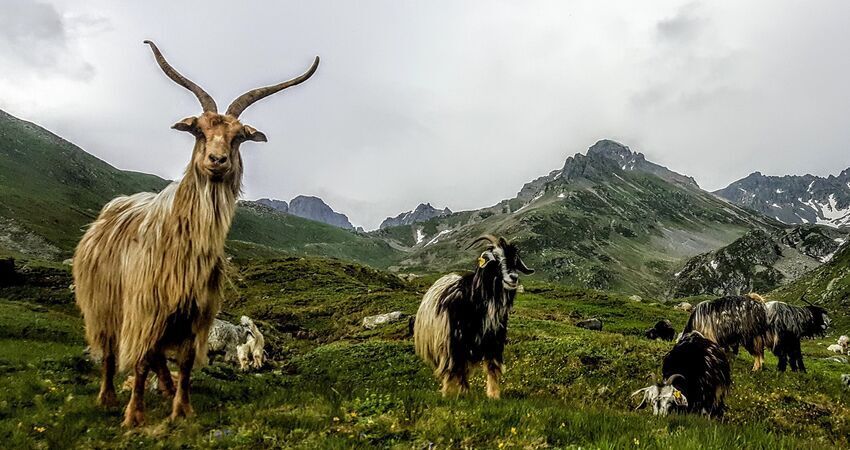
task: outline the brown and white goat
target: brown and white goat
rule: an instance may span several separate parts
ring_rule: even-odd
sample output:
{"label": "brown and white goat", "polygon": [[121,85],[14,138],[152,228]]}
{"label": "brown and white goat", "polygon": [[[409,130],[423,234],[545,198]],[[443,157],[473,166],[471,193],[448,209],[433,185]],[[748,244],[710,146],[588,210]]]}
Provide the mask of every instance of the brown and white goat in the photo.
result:
{"label": "brown and white goat", "polygon": [[[113,380],[116,370],[132,370],[135,377],[131,397],[125,411],[124,426],[137,426],[144,422],[144,385],[150,369],[156,373],[162,393],[174,396],[171,419],[192,414],[189,397],[190,373],[196,362],[205,363],[209,329],[220,307],[225,276],[224,246],[241,189],[243,168],[239,150],[244,141],[266,142],[266,136],[252,127],[241,123],[238,117],[249,105],[265,97],[306,80],[315,72],[319,62],[318,56],[308,71],[297,78],[275,85],[252,90],[235,99],[224,114],[219,114],[214,100],[200,87],[177,72],[164,58],[153,42],[145,41],[151,48],[158,64],[168,77],[194,94],[203,108],[202,115],[179,120],[172,128],[191,133],[195,138],[193,153],[183,178],[158,193],[143,193],[114,199],[106,205],[78,244],[74,258],[73,272],[76,286],[76,301],[84,316],[87,339],[95,356],[102,356],[103,377],[98,400],[103,406],[117,405]],[[175,353],[179,369],[176,389],[166,363],[166,352]]]}

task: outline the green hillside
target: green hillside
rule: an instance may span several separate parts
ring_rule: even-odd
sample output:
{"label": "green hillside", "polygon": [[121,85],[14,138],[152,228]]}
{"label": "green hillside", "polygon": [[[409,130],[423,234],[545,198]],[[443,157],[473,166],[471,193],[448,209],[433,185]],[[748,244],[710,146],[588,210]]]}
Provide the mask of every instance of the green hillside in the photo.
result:
{"label": "green hillside", "polygon": [[563,169],[526,185],[518,197],[481,210],[457,213],[418,224],[381,230],[373,234],[410,249],[410,253],[399,265],[402,270],[438,270],[442,268],[466,267],[468,263],[464,247],[483,232],[503,235],[518,243],[526,259],[545,279],[592,288],[644,294],[658,294],[664,292],[674,273],[688,258],[729,244],[752,228],[777,230],[781,224],[723,201],[695,187],[662,179],[654,173],[625,169],[606,153],[594,152],[592,146],[587,156],[578,154],[568,159]]}
{"label": "green hillside", "polygon": [[[243,373],[221,362],[195,372],[191,393],[196,417],[171,424],[165,420],[171,404],[155,393],[147,394],[147,425],[131,433],[119,427],[122,409],[102,410],[93,404],[98,388],[98,369],[83,357],[82,324],[67,286],[70,280],[67,270],[30,266],[13,286],[0,287],[0,418],[0,437],[6,448],[346,448],[808,448],[847,447],[850,434],[850,396],[838,380],[847,365],[826,360],[825,343],[835,338],[803,342],[809,374],[776,374],[774,357],[768,355],[768,371],[751,374],[751,359],[742,352],[733,365],[733,387],[724,421],[692,416],[652,417],[648,410],[636,411],[629,393],[648,384],[649,373],[659,373],[661,360],[671,344],[643,339],[640,332],[660,318],[670,318],[678,331],[687,316],[664,305],[632,301],[625,296],[528,281],[510,320],[502,401],[485,399],[483,375],[472,378],[473,394],[463,399],[443,399],[428,369],[414,354],[406,320],[369,331],[360,326],[363,316],[397,310],[413,314],[430,279],[409,284],[388,273],[337,260],[294,257],[256,262],[234,259],[233,284],[222,317],[231,320],[248,313],[265,332],[270,361],[260,372]],[[595,332],[574,327],[575,320],[593,316],[603,318],[605,331]],[[129,394],[121,391],[119,399],[126,403]]]}
{"label": "green hillside", "polygon": [[0,111],[0,224],[0,247],[9,252],[50,259],[68,258],[82,234],[81,228],[95,218],[104,204],[116,196],[144,191],[157,191],[167,185],[167,181],[156,176],[119,170],[85,152],[81,149],[44,129]]}
{"label": "green hillside", "polygon": [[[327,256],[365,263],[375,267],[385,268],[400,257],[401,253],[382,240],[369,236],[322,223],[279,212],[269,207],[253,202],[240,202],[229,237],[230,241],[243,241],[261,245],[265,247],[292,254]],[[236,254],[240,251],[239,247],[231,245]]]}

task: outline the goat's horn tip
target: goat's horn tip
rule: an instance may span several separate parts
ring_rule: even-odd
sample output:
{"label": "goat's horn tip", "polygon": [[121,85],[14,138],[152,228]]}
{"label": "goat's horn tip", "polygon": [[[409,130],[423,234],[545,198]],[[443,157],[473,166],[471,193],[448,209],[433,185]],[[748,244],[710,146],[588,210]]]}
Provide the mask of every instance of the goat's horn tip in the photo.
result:
{"label": "goat's horn tip", "polygon": [[153,42],[150,40],[145,40],[144,39],[143,44],[152,45],[153,45]]}

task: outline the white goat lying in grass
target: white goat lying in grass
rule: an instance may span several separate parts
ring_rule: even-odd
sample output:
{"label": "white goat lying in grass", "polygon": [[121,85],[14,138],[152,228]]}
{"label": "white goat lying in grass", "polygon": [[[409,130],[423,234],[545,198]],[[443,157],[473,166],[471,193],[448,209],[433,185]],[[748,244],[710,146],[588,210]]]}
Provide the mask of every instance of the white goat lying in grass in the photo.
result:
{"label": "white goat lying in grass", "polygon": [[843,354],[845,350],[846,349],[842,346],[838,344],[833,344],[829,346],[828,345],[827,350],[836,353]]}
{"label": "white goat lying in grass", "polygon": [[246,316],[241,316],[240,325],[235,325],[222,320],[216,319],[210,333],[208,346],[210,353],[224,353],[224,360],[230,362],[239,362],[241,370],[247,370],[251,366],[258,368],[262,367],[264,361],[263,356],[264,337],[252,320]]}

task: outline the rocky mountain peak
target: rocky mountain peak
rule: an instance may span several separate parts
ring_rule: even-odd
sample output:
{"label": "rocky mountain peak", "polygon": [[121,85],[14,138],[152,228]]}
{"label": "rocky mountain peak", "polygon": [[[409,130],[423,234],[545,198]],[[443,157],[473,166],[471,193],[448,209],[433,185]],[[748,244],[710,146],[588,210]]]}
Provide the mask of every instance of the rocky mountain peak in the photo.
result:
{"label": "rocky mountain peak", "polygon": [[261,198],[256,201],[256,203],[262,204],[272,208],[280,212],[285,213],[289,213],[289,207],[286,201],[278,200],[277,199]]}
{"label": "rocky mountain peak", "polygon": [[850,226],[850,169],[846,169],[837,176],[831,175],[825,178],[808,174],[804,175],[768,176],[757,171],[731,184],[725,188],[714,192],[714,194],[731,202],[757,211],[765,215],[789,224],[798,224],[815,223],[835,227]]}
{"label": "rocky mountain peak", "polygon": [[632,171],[650,174],[682,187],[700,189],[694,178],[671,171],[665,167],[646,160],[644,154],[632,151],[629,147],[609,139],[602,139],[587,149],[586,155],[579,153],[567,158],[562,169],[551,172],[547,175],[525,184],[518,194],[520,199],[530,199],[543,189],[546,184],[559,179],[567,181],[578,179],[595,179],[599,177],[606,177],[617,170]]}
{"label": "rocky mountain peak", "polygon": [[402,213],[394,217],[389,217],[384,220],[378,228],[383,229],[396,226],[409,225],[429,220],[435,217],[439,217],[452,214],[452,211],[447,207],[442,210],[436,209],[429,203],[420,203],[414,210]]}
{"label": "rocky mountain peak", "polygon": [[336,212],[320,198],[313,196],[309,196],[299,195],[291,200],[289,204],[289,213],[304,218],[321,222],[341,228],[346,229],[353,230],[354,228],[346,215]]}
{"label": "rocky mountain peak", "polygon": [[300,195],[291,200],[289,204],[285,201],[276,199],[262,198],[253,203],[263,205],[281,213],[289,214],[350,230],[354,228],[347,217],[343,214],[336,212],[320,198],[312,196],[306,196]]}

